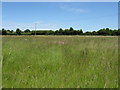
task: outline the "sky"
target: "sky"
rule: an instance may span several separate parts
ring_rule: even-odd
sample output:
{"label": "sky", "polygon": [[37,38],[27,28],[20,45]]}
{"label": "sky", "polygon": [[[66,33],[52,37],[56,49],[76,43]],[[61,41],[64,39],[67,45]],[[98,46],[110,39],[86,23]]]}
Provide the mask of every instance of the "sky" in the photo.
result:
{"label": "sky", "polygon": [[15,30],[16,28],[20,28],[21,30],[30,29],[34,30],[35,28],[35,22],[36,24],[36,29],[41,30],[56,30],[60,28],[66,29],[67,28],[73,27],[75,29],[80,30],[78,29],[83,29],[83,31],[89,31],[98,30],[104,28],[118,29],[118,3],[116,2],[3,2],[2,5],[2,27],[6,29],[10,29]]}
{"label": "sky", "polygon": [[119,2],[119,0],[2,0],[2,2]]}

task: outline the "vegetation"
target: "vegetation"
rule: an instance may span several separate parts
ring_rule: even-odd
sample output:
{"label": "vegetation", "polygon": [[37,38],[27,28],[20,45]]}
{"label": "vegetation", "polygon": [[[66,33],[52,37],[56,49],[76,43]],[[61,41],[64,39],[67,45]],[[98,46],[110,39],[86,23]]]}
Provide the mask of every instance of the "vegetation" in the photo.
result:
{"label": "vegetation", "polygon": [[[3,76],[2,74],[3,82],[3,88],[57,88],[118,88],[118,37],[116,36],[110,37],[112,36],[92,36],[94,37],[88,36],[54,36],[50,35],[52,36],[17,36],[19,37],[13,36],[3,36],[3,69]],[[48,34],[52,34],[52,30],[48,32],[43,32]],[[60,29],[57,33],[60,31],[62,32],[64,30]],[[83,32],[79,31],[80,35]],[[74,30],[71,29],[72,34]],[[101,33],[101,31],[98,32]],[[43,34],[42,31],[41,34]]]}
{"label": "vegetation", "polygon": [[118,35],[116,36],[120,35],[120,29],[116,30],[112,30],[108,28],[101,29],[97,31],[93,31],[89,32],[91,31],[83,32],[82,29],[78,30],[74,30],[71,26],[70,29],[65,29],[64,31],[61,27],[60,29],[55,31],[49,30],[40,30],[34,31],[36,30],[29,31],[31,30],[27,29],[23,31],[18,28],[17,28],[15,32],[12,30],[5,30],[3,27],[2,31],[2,35],[109,35],[114,36]]}
{"label": "vegetation", "polygon": [[16,30],[16,34],[19,35],[21,35],[21,31],[18,27]]}

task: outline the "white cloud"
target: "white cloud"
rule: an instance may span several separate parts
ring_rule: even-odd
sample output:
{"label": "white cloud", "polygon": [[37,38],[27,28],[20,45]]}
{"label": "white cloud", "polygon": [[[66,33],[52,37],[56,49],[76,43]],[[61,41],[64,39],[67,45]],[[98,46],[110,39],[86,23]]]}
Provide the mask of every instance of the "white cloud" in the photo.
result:
{"label": "white cloud", "polygon": [[88,11],[84,9],[79,8],[75,8],[68,5],[63,5],[61,6],[60,7],[60,8],[69,12],[76,13],[87,13]]}
{"label": "white cloud", "polygon": [[3,28],[8,29],[16,30],[16,28],[20,28],[22,30],[29,29],[34,30],[35,28],[35,23],[37,23],[36,28],[38,30],[43,30],[41,29],[45,30],[48,30],[53,29],[54,30],[59,29],[56,27],[59,27],[55,24],[51,24],[45,23],[41,21],[37,21],[30,23],[20,23],[5,21],[7,22],[3,21],[2,26]]}

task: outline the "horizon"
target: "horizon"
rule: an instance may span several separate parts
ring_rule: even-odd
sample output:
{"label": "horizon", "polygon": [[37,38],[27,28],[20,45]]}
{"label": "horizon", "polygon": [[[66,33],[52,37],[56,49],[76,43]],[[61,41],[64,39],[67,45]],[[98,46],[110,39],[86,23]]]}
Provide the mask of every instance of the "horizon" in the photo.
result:
{"label": "horizon", "polygon": [[74,2],[3,2],[2,5],[2,28],[13,30],[17,30],[15,29],[18,28],[24,30],[26,29],[35,30],[35,23],[37,23],[36,30],[59,30],[59,28],[66,29],[70,29],[68,28],[72,27],[76,30],[78,30],[82,29],[84,32],[89,31],[96,31],[104,28],[117,29],[118,29],[117,20],[118,22],[118,2],[76,2],[78,3]]}
{"label": "horizon", "polygon": [[[71,28],[70,26],[70,28],[64,28],[66,29],[61,28],[53,30],[51,29],[38,29],[34,30],[36,29],[31,29],[27,28],[23,30],[19,28],[14,29],[16,30],[11,29],[7,29],[3,28],[1,29],[7,30],[11,30],[9,31],[13,30],[14,32],[18,29],[22,31],[28,30],[33,31],[51,31],[49,30],[56,31],[60,29],[65,30],[69,29],[68,30]],[[102,29],[108,29],[106,28],[102,28],[98,30],[92,30],[94,31],[98,31]],[[118,29],[114,29],[108,28],[110,30],[119,30],[119,27]],[[85,31],[81,28],[82,29],[74,29],[72,26],[73,29],[76,30],[80,30]],[[85,32],[87,32],[86,30]]]}

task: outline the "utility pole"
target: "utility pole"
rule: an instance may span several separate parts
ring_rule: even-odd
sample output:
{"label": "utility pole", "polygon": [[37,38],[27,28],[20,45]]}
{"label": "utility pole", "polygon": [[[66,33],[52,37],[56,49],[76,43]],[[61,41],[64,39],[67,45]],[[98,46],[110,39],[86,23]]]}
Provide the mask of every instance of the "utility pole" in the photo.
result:
{"label": "utility pole", "polygon": [[36,34],[36,29],[37,23],[35,23],[35,36]]}

